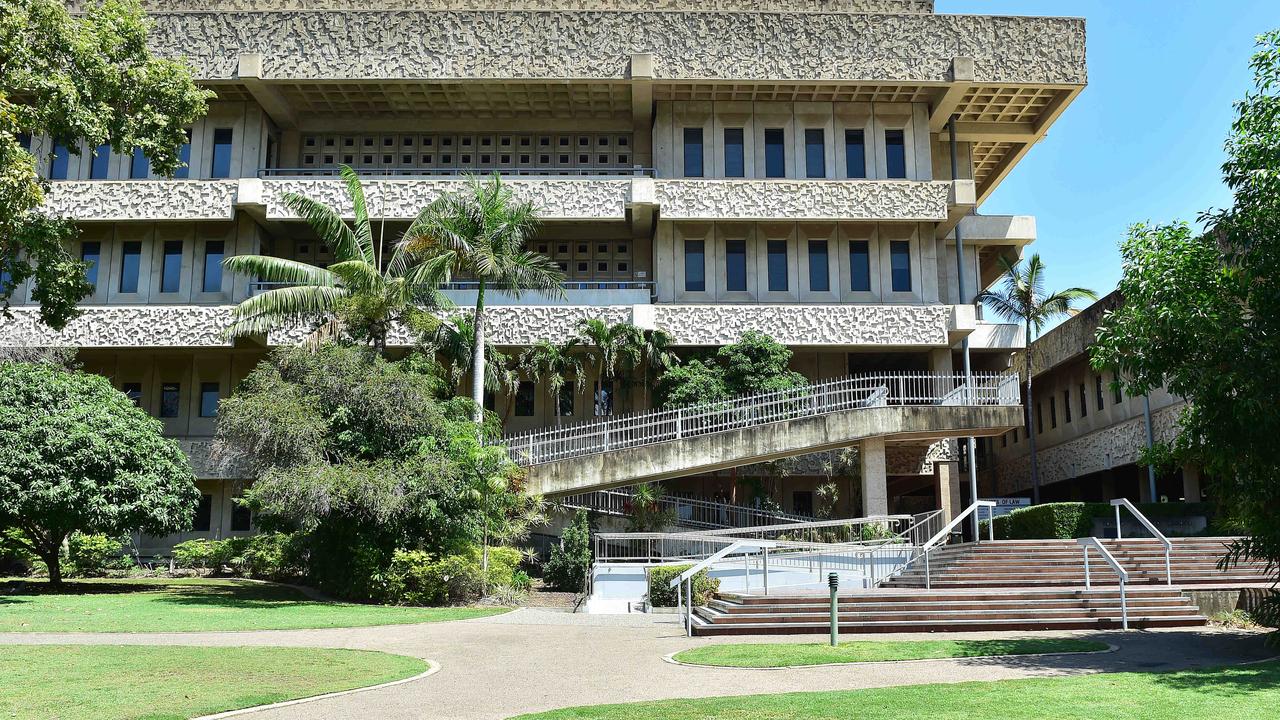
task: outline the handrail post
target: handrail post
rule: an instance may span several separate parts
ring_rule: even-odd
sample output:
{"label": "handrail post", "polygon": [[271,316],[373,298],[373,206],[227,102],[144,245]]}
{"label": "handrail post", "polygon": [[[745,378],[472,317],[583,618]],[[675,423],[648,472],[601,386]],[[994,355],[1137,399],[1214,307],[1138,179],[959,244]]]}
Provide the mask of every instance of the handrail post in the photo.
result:
{"label": "handrail post", "polygon": [[1129,628],[1127,605],[1126,583],[1123,577],[1119,581],[1122,616],[1122,629],[1127,631]]}
{"label": "handrail post", "polygon": [[1086,590],[1091,590],[1091,582],[1089,556],[1089,549],[1087,545],[1083,546],[1084,562],[1084,569]]}
{"label": "handrail post", "polygon": [[1171,565],[1171,560],[1170,555],[1171,545],[1166,543],[1165,552],[1166,585],[1172,586]]}
{"label": "handrail post", "polygon": [[931,590],[931,577],[929,559],[929,554],[932,550],[927,548],[924,553],[926,581],[926,590]]}
{"label": "handrail post", "polygon": [[1117,527],[1116,530],[1116,540],[1123,540],[1122,535],[1120,513],[1120,505],[1114,505],[1115,513],[1115,519]]}
{"label": "handrail post", "polygon": [[766,597],[769,595],[769,580],[768,557],[768,549],[766,546],[763,550],[763,590]]}
{"label": "handrail post", "polygon": [[676,410],[676,439],[681,439],[683,435],[683,408]]}

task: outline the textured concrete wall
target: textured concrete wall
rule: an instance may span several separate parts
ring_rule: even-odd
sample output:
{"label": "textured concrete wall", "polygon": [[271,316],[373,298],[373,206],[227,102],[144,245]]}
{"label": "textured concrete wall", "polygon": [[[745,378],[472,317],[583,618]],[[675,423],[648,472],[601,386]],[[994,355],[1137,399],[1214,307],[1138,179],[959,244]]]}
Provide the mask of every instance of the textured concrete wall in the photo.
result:
{"label": "textured concrete wall", "polygon": [[947,218],[949,182],[866,181],[852,182],[830,182],[795,180],[656,180],[655,185],[656,197],[664,219],[742,219],[838,220],[842,219],[919,221],[939,221]]}
{"label": "textured concrete wall", "polygon": [[906,305],[673,305],[661,304],[652,306],[655,325],[677,337],[677,344],[711,346],[724,345],[738,340],[746,331],[755,330],[767,333],[783,344],[792,346],[855,345],[948,346],[947,333],[951,314],[949,306],[935,305],[910,306]]}
{"label": "textured concrete wall", "polygon": [[1084,84],[1086,80],[1084,22],[1076,19],[910,14],[806,14],[707,12],[538,12],[308,11],[304,12],[199,12],[157,15],[149,44],[160,55],[189,58],[199,79],[234,79],[240,53],[262,53],[264,78],[285,79],[626,79],[632,54],[653,53],[655,77],[660,80],[733,79],[769,81],[859,79],[912,82],[947,82],[953,56],[972,57],[976,83]]}
{"label": "textured concrete wall", "polygon": [[0,346],[10,347],[35,346],[66,346],[88,348],[131,347],[229,347],[233,343],[223,335],[231,316],[232,306],[162,305],[86,307],[81,316],[73,320],[60,332],[55,332],[39,321],[38,307],[11,308],[13,318],[0,321]]}
{"label": "textured concrete wall", "polygon": [[52,183],[44,205],[45,211],[56,217],[72,217],[79,221],[176,220],[226,220],[233,219],[237,180],[157,180],[153,181],[69,181]]}
{"label": "textured concrete wall", "polygon": [[[731,11],[781,12],[933,13],[934,0],[372,0],[366,3],[359,0],[142,0],[141,4],[148,12],[271,11],[324,10],[545,10],[568,11]],[[66,5],[75,12],[83,7],[81,0],[69,0]]]}

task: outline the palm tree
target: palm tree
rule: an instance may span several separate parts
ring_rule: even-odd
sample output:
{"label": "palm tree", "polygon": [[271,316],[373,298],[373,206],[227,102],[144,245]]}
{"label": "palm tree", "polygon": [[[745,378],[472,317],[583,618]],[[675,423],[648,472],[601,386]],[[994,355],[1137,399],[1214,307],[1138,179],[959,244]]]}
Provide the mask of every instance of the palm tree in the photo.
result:
{"label": "palm tree", "polygon": [[992,312],[1010,322],[1023,324],[1027,349],[1023,351],[1026,388],[1026,402],[1024,412],[1026,431],[1030,444],[1030,462],[1034,504],[1040,503],[1040,487],[1037,462],[1035,430],[1032,425],[1032,375],[1033,371],[1032,352],[1033,329],[1036,337],[1048,322],[1060,317],[1076,314],[1072,303],[1085,300],[1097,300],[1097,294],[1089,289],[1072,287],[1049,294],[1045,290],[1045,270],[1039,255],[1035,254],[1026,263],[1012,262],[1002,256],[1000,260],[1005,270],[998,291],[987,290],[979,294],[976,299]]}
{"label": "palm tree", "polygon": [[556,425],[560,426],[563,409],[561,398],[561,390],[572,381],[575,393],[581,393],[585,387],[585,371],[580,341],[576,338],[572,338],[561,344],[556,344],[546,340],[540,340],[526,349],[521,356],[520,365],[531,377],[542,378],[554,402]]}
{"label": "palm tree", "polygon": [[[679,358],[672,349],[674,338],[665,331],[654,330],[643,331],[638,351],[638,362],[626,364],[626,369],[632,371],[639,367],[643,368],[644,403],[646,408],[650,408],[650,390],[656,381],[656,373],[665,371],[679,363]],[[630,358],[624,355],[624,361]]]}
{"label": "palm tree", "polygon": [[[459,387],[467,373],[473,368],[474,338],[474,327],[473,318],[468,316],[456,316],[439,321],[421,340],[424,349],[441,359],[445,377],[455,389]],[[514,393],[519,380],[518,374],[508,361],[507,357],[490,342],[485,342],[485,351],[489,361],[485,363],[484,389],[493,393],[507,395]]]}
{"label": "palm tree", "polygon": [[223,261],[229,271],[266,282],[286,285],[260,293],[240,303],[233,312],[229,334],[237,336],[263,333],[277,327],[310,322],[322,323],[310,339],[313,343],[346,332],[364,336],[378,352],[384,352],[391,323],[418,308],[439,307],[445,303],[431,277],[432,269],[416,263],[398,246],[387,259],[382,245],[385,221],[375,241],[361,180],[353,169],[344,165],[339,168],[354,212],[350,225],[336,209],[297,193],[285,193],[284,204],[309,224],[321,240],[332,248],[336,262],[325,268],[285,258],[257,255],[232,256]]}
{"label": "palm tree", "polygon": [[599,406],[604,399],[603,390],[605,382],[614,380],[621,366],[637,367],[641,362],[644,342],[644,331],[628,322],[612,324],[605,320],[596,318],[584,318],[578,322],[578,334],[581,339],[593,347],[592,355],[595,362],[596,378],[596,391],[592,394],[597,400],[597,414],[613,414],[611,405],[602,410]]}
{"label": "palm tree", "polygon": [[547,256],[526,249],[526,245],[538,228],[537,211],[531,203],[517,200],[495,173],[488,182],[472,176],[464,190],[443,195],[421,211],[405,234],[400,247],[422,260],[430,275],[447,283],[454,275],[466,275],[477,282],[477,296],[474,314],[474,337],[472,387],[476,423],[482,422],[485,354],[485,292],[488,285],[500,288],[517,297],[524,291],[533,290],[562,297],[563,273]]}

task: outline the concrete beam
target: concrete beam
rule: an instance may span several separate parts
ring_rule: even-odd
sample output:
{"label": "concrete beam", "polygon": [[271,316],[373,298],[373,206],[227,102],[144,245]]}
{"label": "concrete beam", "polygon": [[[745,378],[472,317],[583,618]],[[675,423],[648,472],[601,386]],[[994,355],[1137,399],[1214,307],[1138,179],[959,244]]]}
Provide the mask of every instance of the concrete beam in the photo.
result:
{"label": "concrete beam", "polygon": [[259,53],[243,53],[238,56],[238,64],[237,75],[250,93],[276,125],[283,129],[295,129],[298,125],[297,118],[289,102],[275,86],[268,84],[263,80],[263,56]]}
{"label": "concrete beam", "polygon": [[935,497],[938,506],[943,512],[943,516],[948,522],[956,517],[961,510],[960,470],[958,461],[934,461]]}
{"label": "concrete beam", "polygon": [[930,133],[940,133],[950,118],[954,113],[965,95],[972,85],[975,78],[973,58],[965,57],[954,57],[951,61],[950,75],[951,81],[935,101],[932,106],[930,114]]}
{"label": "concrete beam", "polygon": [[1015,147],[1006,155],[992,172],[988,174],[977,191],[976,201],[979,205],[986,200],[999,184],[1030,150],[1033,145],[1045,137],[1049,128],[1084,88],[1077,87],[1058,94],[1039,116],[1034,128],[1034,136],[1025,142],[1015,143]]}
{"label": "concrete beam", "polygon": [[637,166],[653,167],[653,157],[652,130],[654,114],[653,88],[655,59],[653,53],[637,53],[630,56],[629,76],[631,91],[633,138],[633,160]]}
{"label": "concrete beam", "polygon": [[939,224],[936,231],[937,235],[944,237],[952,233],[954,229],[962,220],[973,212],[979,202],[976,196],[975,183],[971,180],[956,179],[951,181],[947,205],[948,215],[947,219]]}
{"label": "concrete beam", "polygon": [[956,122],[956,136],[958,142],[1005,142],[1016,143],[1037,142],[1042,136],[1038,123],[1028,122]]}

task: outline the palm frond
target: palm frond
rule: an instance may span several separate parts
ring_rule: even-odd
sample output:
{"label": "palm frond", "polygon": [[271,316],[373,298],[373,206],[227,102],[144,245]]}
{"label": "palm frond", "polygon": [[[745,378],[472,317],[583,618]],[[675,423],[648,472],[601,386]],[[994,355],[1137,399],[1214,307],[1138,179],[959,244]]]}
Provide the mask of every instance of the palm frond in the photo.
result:
{"label": "palm frond", "polygon": [[308,317],[321,318],[332,314],[340,300],[349,294],[346,290],[338,287],[309,285],[274,289],[252,297],[237,305],[232,314],[232,323],[228,330],[229,335],[238,336],[263,333],[286,324],[299,322]]}
{"label": "palm frond", "polygon": [[238,255],[223,259],[223,267],[236,274],[266,282],[324,286],[335,286],[337,279],[330,271],[310,264],[278,257],[257,255]]}
{"label": "palm frond", "polygon": [[359,249],[361,258],[367,263],[375,264],[374,244],[371,225],[368,213],[365,192],[359,175],[349,165],[339,165],[339,172],[345,184],[346,190],[353,206],[354,228],[353,235]]}
{"label": "palm frond", "polygon": [[295,193],[285,193],[282,200],[288,208],[308,223],[319,237],[332,248],[336,259],[340,261],[363,258],[364,254],[352,230],[338,212],[329,206],[305,196]]}

